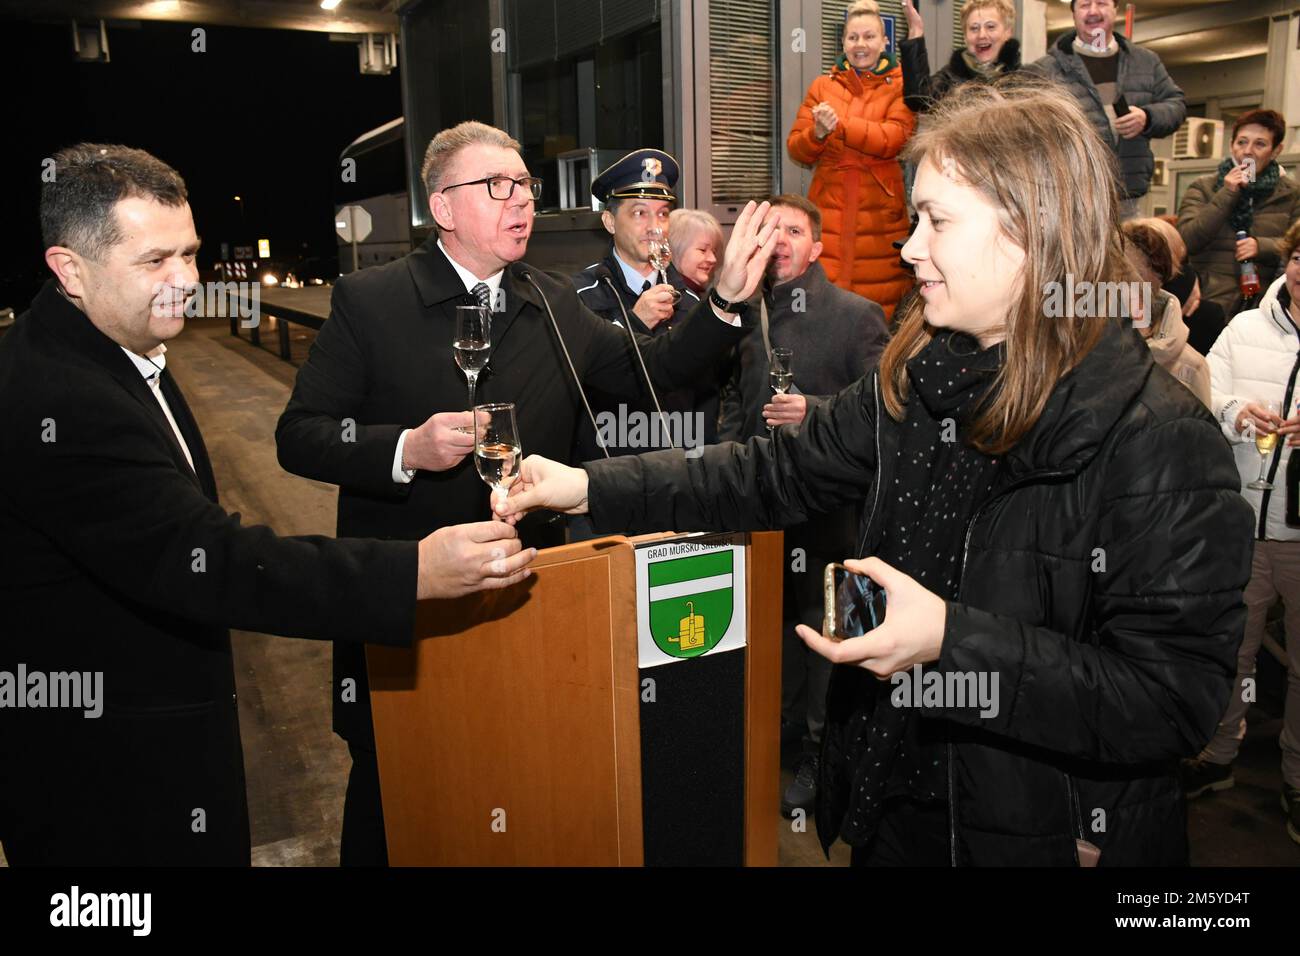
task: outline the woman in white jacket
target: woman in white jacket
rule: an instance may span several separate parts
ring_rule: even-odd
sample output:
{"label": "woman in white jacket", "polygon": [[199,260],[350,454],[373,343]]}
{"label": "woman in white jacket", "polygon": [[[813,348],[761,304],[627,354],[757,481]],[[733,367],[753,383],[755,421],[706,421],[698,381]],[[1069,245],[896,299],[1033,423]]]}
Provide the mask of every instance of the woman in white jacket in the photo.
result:
{"label": "woman in white jacket", "polygon": [[[1208,790],[1225,790],[1233,785],[1232,766],[1245,732],[1244,682],[1255,677],[1255,659],[1263,637],[1267,611],[1280,594],[1286,606],[1285,622],[1290,663],[1282,740],[1282,798],[1290,837],[1300,844],[1300,528],[1286,524],[1286,466],[1295,445],[1300,445],[1300,231],[1297,221],[1280,241],[1284,274],[1271,284],[1258,307],[1235,316],[1208,353],[1212,388],[1212,410],[1233,446],[1243,483],[1243,494],[1256,510],[1257,528],[1251,580],[1243,596],[1249,612],[1238,660],[1237,685],[1215,735],[1197,759],[1184,764],[1184,777],[1189,799]],[[1275,490],[1262,492],[1246,486],[1259,475],[1260,461],[1253,439],[1254,431],[1275,431],[1286,438],[1274,447],[1266,472]],[[1278,402],[1285,418],[1269,412],[1258,403],[1269,399]]]}

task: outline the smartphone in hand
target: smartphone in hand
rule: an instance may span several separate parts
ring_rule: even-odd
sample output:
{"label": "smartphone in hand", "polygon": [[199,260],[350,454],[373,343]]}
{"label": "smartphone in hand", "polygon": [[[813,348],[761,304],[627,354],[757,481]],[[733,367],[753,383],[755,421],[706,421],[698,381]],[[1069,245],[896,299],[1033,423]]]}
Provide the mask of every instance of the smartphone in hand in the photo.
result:
{"label": "smartphone in hand", "polygon": [[839,562],[825,566],[823,577],[824,610],[823,635],[831,640],[837,641],[864,635],[884,621],[886,610],[886,592],[870,578],[852,571]]}
{"label": "smartphone in hand", "polygon": [[1131,108],[1122,93],[1120,94],[1113,104],[1113,108],[1117,117],[1123,116],[1130,112]]}

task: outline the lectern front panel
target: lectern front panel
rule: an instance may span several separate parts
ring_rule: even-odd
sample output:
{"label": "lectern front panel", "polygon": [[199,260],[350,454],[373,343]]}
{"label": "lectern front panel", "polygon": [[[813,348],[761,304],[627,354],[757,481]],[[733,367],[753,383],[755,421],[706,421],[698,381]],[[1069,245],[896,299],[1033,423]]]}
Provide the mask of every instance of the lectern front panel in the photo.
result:
{"label": "lectern front panel", "polygon": [[641,861],[635,648],[611,638],[629,633],[634,605],[630,545],[606,540],[554,549],[539,557],[530,586],[487,592],[454,602],[427,602],[423,607],[415,649],[368,648],[390,861],[395,865],[638,865]]}

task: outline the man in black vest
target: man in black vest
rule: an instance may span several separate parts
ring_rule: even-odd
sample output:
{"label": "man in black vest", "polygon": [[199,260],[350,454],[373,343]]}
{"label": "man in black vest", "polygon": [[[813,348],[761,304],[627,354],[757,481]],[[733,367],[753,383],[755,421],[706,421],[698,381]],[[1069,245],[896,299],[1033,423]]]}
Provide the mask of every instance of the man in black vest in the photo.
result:
{"label": "man in black vest", "polygon": [[[490,516],[489,492],[467,459],[473,440],[456,429],[469,423],[467,382],[453,360],[454,307],[482,302],[492,303],[490,358],[477,383],[476,402],[515,402],[522,449],[570,462],[578,422],[587,420],[583,397],[589,392],[635,394],[643,374],[626,332],[600,319],[582,305],[570,280],[531,268],[523,262],[541,183],[530,176],[515,140],[501,130],[472,121],[438,133],[428,146],[421,174],[438,234],[405,258],[343,277],[334,289],[330,316],[313,346],[277,428],[279,461],[287,471],[339,485],[338,532],[402,540],[420,537],[433,528]],[[354,761],[344,808],[341,863],[385,865],[387,856],[365,661],[360,646],[335,645],[334,730],[347,741]],[[640,341],[648,373],[665,392],[690,384],[743,337],[739,303],[699,304],[671,332]],[[518,526],[524,543],[543,546],[564,542],[563,523],[541,515]],[[356,681],[356,699],[339,695],[345,680]],[[343,420],[356,423],[351,443],[341,439]]]}
{"label": "man in black vest", "polygon": [[41,187],[41,219],[46,261],[54,275],[0,343],[0,608],[0,842],[13,865],[249,865],[250,838],[229,627],[293,636],[404,646],[413,640],[416,598],[451,597],[520,581],[532,556],[500,522],[441,529],[416,542],[276,536],[266,527],[246,527],[222,509],[201,433],[167,367],[164,342],[180,333],[194,289],[198,240],[180,175],[148,153],[123,147],[82,144],[56,153],[53,179]]}

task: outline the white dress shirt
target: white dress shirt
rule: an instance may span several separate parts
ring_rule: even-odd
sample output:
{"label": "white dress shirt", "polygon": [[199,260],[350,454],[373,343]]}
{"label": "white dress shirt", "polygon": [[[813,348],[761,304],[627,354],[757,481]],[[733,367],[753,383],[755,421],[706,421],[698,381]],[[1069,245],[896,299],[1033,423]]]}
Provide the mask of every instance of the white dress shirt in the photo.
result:
{"label": "white dress shirt", "polygon": [[649,281],[652,286],[657,283],[658,278],[652,266],[647,266],[648,273],[644,274],[629,264],[615,251],[614,256],[623,273],[628,288],[639,296],[644,290],[645,283]]}
{"label": "white dress shirt", "polygon": [[[487,285],[491,294],[491,301],[497,303],[504,270],[500,270],[487,278],[480,279],[453,258],[439,239],[437,243],[438,249],[447,259],[465,286],[467,292],[472,295],[474,287],[481,282]],[[403,468],[404,444],[410,429],[404,429],[399,436],[392,468],[392,478],[394,482],[402,484],[408,483],[414,478],[415,470]]]}
{"label": "white dress shirt", "polygon": [[166,364],[165,354],[166,346],[160,343],[158,347],[143,357],[123,347],[124,353],[130,358],[146,381],[159,404],[192,470],[195,470],[192,456],[166,399],[161,390],[160,383],[161,374]]}

